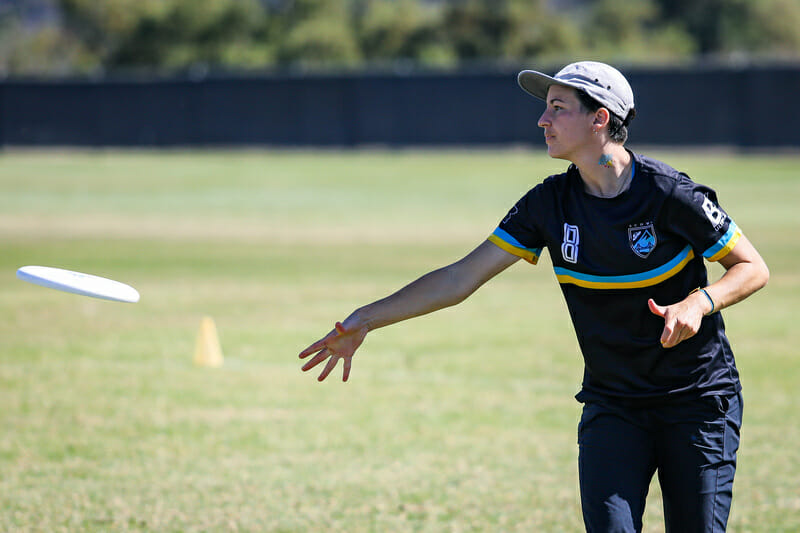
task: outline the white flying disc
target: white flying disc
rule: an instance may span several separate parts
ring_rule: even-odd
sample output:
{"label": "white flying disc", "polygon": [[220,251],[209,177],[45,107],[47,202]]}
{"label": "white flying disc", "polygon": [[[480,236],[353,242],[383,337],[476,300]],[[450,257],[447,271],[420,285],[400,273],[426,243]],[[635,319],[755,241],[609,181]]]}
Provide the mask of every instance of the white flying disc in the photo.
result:
{"label": "white flying disc", "polygon": [[17,277],[21,280],[45,287],[86,296],[115,301],[134,303],[139,301],[140,296],[137,290],[126,284],[102,277],[58,268],[41,266],[25,266],[17,269]]}

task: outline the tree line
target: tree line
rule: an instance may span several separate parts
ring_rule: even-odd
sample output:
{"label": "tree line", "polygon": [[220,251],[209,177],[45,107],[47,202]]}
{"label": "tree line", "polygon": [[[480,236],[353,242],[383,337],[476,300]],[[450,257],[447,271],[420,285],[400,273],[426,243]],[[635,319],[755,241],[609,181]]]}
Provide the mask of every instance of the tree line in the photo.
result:
{"label": "tree line", "polygon": [[699,58],[726,61],[800,60],[800,2],[793,0],[241,0],[0,0],[0,74],[49,76],[86,75],[121,72],[166,73],[201,71],[260,71],[272,69],[449,68],[505,64],[541,65],[567,62],[579,57],[623,63],[689,63]]}

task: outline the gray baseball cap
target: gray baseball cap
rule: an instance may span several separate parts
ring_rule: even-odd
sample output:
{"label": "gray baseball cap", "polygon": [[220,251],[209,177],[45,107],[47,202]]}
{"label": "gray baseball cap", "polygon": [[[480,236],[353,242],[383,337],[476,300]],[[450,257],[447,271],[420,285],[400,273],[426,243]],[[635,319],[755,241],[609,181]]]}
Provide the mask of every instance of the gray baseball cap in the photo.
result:
{"label": "gray baseball cap", "polygon": [[550,86],[556,84],[571,87],[582,90],[616,116],[623,120],[627,118],[629,113],[634,107],[634,99],[633,92],[626,78],[616,69],[604,63],[589,61],[583,61],[567,65],[552,77],[537,71],[525,70],[518,74],[518,84],[528,93],[540,99],[545,100]]}

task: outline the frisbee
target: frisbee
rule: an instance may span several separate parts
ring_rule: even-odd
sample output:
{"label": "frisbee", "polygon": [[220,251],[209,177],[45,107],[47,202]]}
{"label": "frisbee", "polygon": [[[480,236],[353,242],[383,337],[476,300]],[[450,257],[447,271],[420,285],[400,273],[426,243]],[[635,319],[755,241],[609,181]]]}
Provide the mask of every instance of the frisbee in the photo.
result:
{"label": "frisbee", "polygon": [[139,301],[140,296],[137,290],[126,284],[103,277],[58,268],[42,266],[25,266],[17,269],[17,277],[21,280],[45,287],[76,294],[114,301],[134,303]]}

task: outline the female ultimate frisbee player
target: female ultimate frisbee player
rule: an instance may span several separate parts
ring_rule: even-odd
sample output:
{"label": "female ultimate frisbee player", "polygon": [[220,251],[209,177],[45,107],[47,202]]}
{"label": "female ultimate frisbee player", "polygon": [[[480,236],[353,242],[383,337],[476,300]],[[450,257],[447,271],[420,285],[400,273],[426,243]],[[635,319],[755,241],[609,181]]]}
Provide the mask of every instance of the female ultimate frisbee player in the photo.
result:
{"label": "female ultimate frisbee player", "polygon": [[[656,471],[662,489],[666,528],[670,532],[725,531],[729,513],[742,415],[741,384],[719,311],[746,298],[766,284],[770,274],[761,256],[719,204],[715,192],[665,164],[625,149],[628,125],[635,113],[633,93],[622,73],[608,65],[594,61],[569,64],[553,77],[536,71],[522,71],[517,79],[523,89],[547,103],[537,125],[543,128],[549,156],[571,162],[566,172],[546,178],[515,204],[488,239],[461,260],[427,274],[387,297],[356,310],[322,339],[300,352],[301,359],[313,355],[303,371],[328,360],[318,379],[325,380],[341,358],[347,381],[353,355],[369,331],[462,302],[485,282],[522,258],[534,265],[546,246],[571,316],[585,363],[582,387],[576,397],[584,405],[578,431],[580,488],[584,523],[588,531],[640,531],[649,484]],[[720,262],[726,270],[719,280],[709,285],[704,260]]]}

